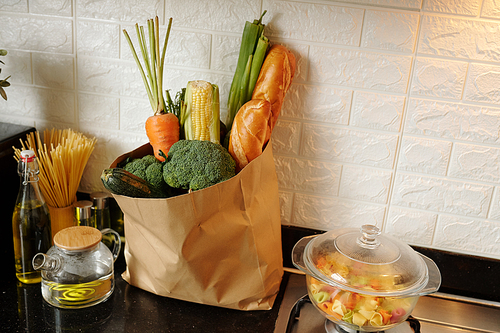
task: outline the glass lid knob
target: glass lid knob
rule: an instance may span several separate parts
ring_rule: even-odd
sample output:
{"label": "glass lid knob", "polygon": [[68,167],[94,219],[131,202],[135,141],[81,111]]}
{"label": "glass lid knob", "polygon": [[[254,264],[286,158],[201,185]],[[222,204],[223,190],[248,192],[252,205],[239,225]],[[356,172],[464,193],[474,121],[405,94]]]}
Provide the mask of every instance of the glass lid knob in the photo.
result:
{"label": "glass lid knob", "polygon": [[373,225],[362,225],[361,230],[362,236],[357,239],[357,244],[366,249],[374,249],[380,246],[380,242],[378,241],[376,237],[381,234],[380,230],[377,226]]}

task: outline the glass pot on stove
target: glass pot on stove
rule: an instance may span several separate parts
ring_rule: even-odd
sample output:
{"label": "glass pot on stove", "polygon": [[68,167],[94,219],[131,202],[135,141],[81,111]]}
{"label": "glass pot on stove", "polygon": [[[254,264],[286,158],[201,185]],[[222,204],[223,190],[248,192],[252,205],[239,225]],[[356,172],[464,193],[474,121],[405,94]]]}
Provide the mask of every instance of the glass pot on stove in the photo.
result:
{"label": "glass pot on stove", "polygon": [[389,235],[384,234],[374,225],[363,225],[360,230],[355,228],[346,228],[333,230],[320,235],[305,237],[298,241],[292,251],[292,260],[294,265],[306,274],[308,294],[312,304],[328,319],[347,331],[357,331],[374,332],[387,330],[405,321],[414,309],[419,297],[436,292],[441,285],[441,275],[435,263],[430,259],[415,251],[405,243]]}
{"label": "glass pot on stove", "polygon": [[[50,304],[59,308],[69,308],[74,309],[88,307],[102,302],[109,298],[114,289],[114,263],[120,253],[121,241],[119,234],[111,229],[105,229],[101,231],[91,226],[75,226],[60,230],[53,238],[54,245],[45,253],[37,253],[32,260],[34,269],[41,270],[42,281],[41,286],[43,298]],[[112,236],[113,241],[109,248],[102,241],[103,235]]]}

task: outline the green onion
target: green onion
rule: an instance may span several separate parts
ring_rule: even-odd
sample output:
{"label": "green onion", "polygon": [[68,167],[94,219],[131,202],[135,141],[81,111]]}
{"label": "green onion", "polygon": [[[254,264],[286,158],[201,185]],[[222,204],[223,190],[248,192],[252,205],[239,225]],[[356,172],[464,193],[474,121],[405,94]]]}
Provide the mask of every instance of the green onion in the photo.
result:
{"label": "green onion", "polygon": [[137,64],[145,86],[150,103],[155,115],[168,112],[172,109],[172,101],[167,90],[167,102],[170,104],[166,104],[163,95],[163,69],[166,51],[172,23],[172,18],[169,19],[167,30],[164,40],[162,52],[160,52],[159,20],[157,16],[156,18],[147,21],[148,25],[149,55],[147,50],[146,35],[143,27],[136,24],[135,26],[140,49],[144,63],[145,70],[140,61],[134,46],[129,35],[125,29],[123,31],[132,52],[134,58]]}
{"label": "green onion", "polygon": [[252,22],[246,21],[242,37],[237,65],[229,93],[228,104],[228,114],[225,124],[228,130],[230,130],[235,116],[241,106],[250,100],[264,59],[266,54],[269,41],[263,34],[265,25],[261,23],[266,11],[264,11],[259,19]]}
{"label": "green onion", "polygon": [[260,72],[260,70],[264,61],[267,50],[269,44],[269,40],[262,34],[258,41],[255,53],[253,58],[250,72],[250,76],[248,84],[247,93],[247,102],[251,99],[254,88]]}

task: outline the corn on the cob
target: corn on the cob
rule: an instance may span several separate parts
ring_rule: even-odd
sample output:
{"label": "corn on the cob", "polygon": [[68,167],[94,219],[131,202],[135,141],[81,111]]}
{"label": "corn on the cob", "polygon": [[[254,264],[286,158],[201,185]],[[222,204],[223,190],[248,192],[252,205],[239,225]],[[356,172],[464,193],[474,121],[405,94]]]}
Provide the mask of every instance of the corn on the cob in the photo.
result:
{"label": "corn on the cob", "polygon": [[218,86],[202,80],[198,80],[188,82],[184,99],[184,106],[181,112],[181,125],[183,128],[185,139],[192,140],[205,140],[220,143],[220,132],[219,95]]}

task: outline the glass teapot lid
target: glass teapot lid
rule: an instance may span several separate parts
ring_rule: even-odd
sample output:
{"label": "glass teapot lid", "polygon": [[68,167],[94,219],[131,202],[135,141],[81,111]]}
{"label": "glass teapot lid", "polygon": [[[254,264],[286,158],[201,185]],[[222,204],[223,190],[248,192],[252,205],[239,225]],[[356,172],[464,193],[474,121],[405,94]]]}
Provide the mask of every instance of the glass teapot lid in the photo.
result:
{"label": "glass teapot lid", "polygon": [[351,228],[333,230],[316,237],[307,244],[304,253],[304,263],[313,275],[324,282],[337,287],[355,292],[374,295],[395,296],[407,295],[416,292],[425,287],[428,280],[428,272],[426,264],[418,253],[405,243],[388,235],[382,235],[379,229],[372,225],[363,225],[360,230]]}
{"label": "glass teapot lid", "polygon": [[53,240],[55,245],[60,248],[65,250],[72,251],[80,251],[89,249],[93,247],[99,243],[102,239],[102,233],[97,229],[92,227],[86,226],[73,226],[61,230],[55,235]]}

